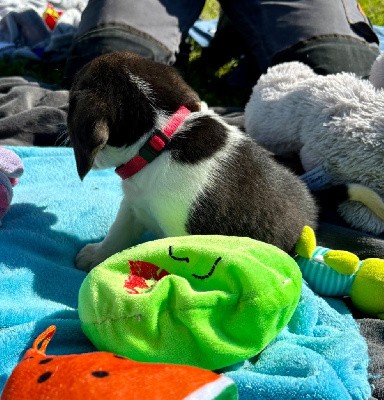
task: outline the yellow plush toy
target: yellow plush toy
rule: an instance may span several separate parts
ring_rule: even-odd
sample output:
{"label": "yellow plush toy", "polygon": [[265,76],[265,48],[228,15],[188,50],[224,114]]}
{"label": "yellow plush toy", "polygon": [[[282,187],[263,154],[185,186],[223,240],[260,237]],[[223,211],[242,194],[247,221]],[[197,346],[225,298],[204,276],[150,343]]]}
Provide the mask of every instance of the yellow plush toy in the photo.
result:
{"label": "yellow plush toy", "polygon": [[333,250],[316,245],[315,233],[310,227],[305,226],[296,246],[296,260],[308,285],[318,294],[324,296],[349,296],[355,307],[368,314],[384,320],[384,260],[376,258],[369,258],[362,261],[354,254],[350,252],[341,250]]}

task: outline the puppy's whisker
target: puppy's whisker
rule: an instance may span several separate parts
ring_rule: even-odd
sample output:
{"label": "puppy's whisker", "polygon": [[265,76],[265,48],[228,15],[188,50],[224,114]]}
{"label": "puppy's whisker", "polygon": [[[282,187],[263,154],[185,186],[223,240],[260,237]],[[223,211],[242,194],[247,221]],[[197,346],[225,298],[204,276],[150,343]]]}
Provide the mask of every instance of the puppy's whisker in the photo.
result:
{"label": "puppy's whisker", "polygon": [[69,147],[70,145],[70,139],[67,128],[66,127],[61,129],[55,141],[55,146],[62,147]]}

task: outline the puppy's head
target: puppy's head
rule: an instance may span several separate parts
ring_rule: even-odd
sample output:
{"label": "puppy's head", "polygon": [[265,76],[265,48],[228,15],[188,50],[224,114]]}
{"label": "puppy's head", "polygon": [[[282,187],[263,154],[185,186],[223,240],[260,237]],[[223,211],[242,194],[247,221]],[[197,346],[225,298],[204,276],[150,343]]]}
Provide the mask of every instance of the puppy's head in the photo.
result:
{"label": "puppy's head", "polygon": [[79,71],[70,90],[68,116],[67,120],[69,134],[74,150],[78,173],[82,180],[92,167],[97,153],[107,145],[118,147],[130,146],[134,143],[143,135],[154,127],[158,113],[172,114],[182,105],[186,107],[191,111],[198,111],[200,107],[200,100],[197,94],[184,81],[173,67],[157,63],[128,52],[114,52],[99,57],[90,62]]}

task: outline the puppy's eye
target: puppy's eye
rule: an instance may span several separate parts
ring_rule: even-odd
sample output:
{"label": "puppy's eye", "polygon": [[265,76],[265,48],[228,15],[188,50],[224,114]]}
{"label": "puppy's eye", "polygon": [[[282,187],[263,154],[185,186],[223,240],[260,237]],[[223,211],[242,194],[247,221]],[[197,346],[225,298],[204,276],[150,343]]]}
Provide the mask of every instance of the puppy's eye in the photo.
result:
{"label": "puppy's eye", "polygon": [[189,258],[187,257],[177,257],[173,255],[172,250],[172,246],[169,246],[169,256],[173,259],[177,261],[185,262],[189,263]]}

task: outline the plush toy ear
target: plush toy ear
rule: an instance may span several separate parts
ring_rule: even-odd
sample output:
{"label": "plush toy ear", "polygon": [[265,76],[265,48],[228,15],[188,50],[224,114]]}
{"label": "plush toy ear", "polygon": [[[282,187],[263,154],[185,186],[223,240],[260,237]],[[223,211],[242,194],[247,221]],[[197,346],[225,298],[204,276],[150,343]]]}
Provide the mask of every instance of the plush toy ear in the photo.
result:
{"label": "plush toy ear", "polygon": [[304,227],[296,245],[295,250],[298,255],[304,258],[310,259],[315,251],[316,247],[316,239],[315,234],[312,228],[308,226],[304,226]]}
{"label": "plush toy ear", "polygon": [[55,325],[51,325],[35,339],[35,340],[32,347],[34,351],[35,350],[41,352],[45,354],[46,350],[47,347],[52,338],[56,331],[56,327]]}
{"label": "plush toy ear", "polygon": [[357,255],[347,251],[339,250],[331,250],[324,255],[324,262],[333,269],[339,273],[345,275],[351,275],[355,273],[358,269],[360,261]]}

